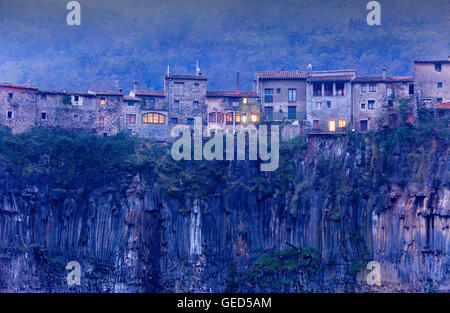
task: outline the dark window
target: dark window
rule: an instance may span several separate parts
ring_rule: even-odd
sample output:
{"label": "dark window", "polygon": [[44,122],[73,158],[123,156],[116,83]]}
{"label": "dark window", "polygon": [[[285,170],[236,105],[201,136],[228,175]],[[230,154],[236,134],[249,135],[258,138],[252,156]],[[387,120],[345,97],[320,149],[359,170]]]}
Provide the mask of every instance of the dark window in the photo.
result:
{"label": "dark window", "polygon": [[435,64],[435,71],[440,72],[441,72],[441,70],[442,68],[440,63],[436,63],[438,64]]}
{"label": "dark window", "polygon": [[127,104],[129,106],[134,106],[134,102],[132,101],[128,101]]}
{"label": "dark window", "polygon": [[344,96],[344,93],[345,87],[344,83],[336,83],[336,95],[339,96]]}
{"label": "dark window", "polygon": [[194,108],[198,108],[199,106],[199,102],[197,101],[193,101],[193,104]]}
{"label": "dark window", "polygon": [[361,109],[365,109],[366,107],[365,103],[361,103]]}
{"label": "dark window", "polygon": [[326,104],[327,104],[327,108],[331,108],[332,104],[331,105],[331,101],[327,101]]}
{"label": "dark window", "polygon": [[223,124],[224,118],[224,114],[222,113],[217,113],[217,123],[221,124],[222,122]]}
{"label": "dark window", "polygon": [[414,93],[414,85],[415,84],[411,83],[409,85],[409,95],[415,94]]}
{"label": "dark window", "polygon": [[376,84],[370,84],[369,87],[369,91],[372,92],[376,92]]}
{"label": "dark window", "polygon": [[42,94],[40,95],[42,100],[45,100],[47,98],[46,95],[47,94]]}
{"label": "dark window", "polygon": [[313,129],[319,129],[320,124],[319,120],[314,120],[313,123]]}
{"label": "dark window", "polygon": [[296,111],[297,107],[295,106],[289,106],[288,109],[288,119],[295,119],[297,118],[296,113]]}
{"label": "dark window", "polygon": [[373,100],[369,100],[368,103],[368,109],[375,109],[375,101]]}
{"label": "dark window", "polygon": [[198,92],[199,90],[199,83],[195,83],[194,86],[193,90],[194,92]]}
{"label": "dark window", "polygon": [[179,108],[180,102],[179,100],[174,100],[173,108]]}
{"label": "dark window", "polygon": [[295,102],[297,101],[296,92],[298,90],[294,89],[289,89],[288,92],[288,101],[291,102]]}
{"label": "dark window", "polygon": [[128,129],[128,134],[130,135],[134,134],[133,133],[132,129]]}
{"label": "dark window", "polygon": [[13,93],[8,93],[8,101],[11,101],[13,98]]}
{"label": "dark window", "polygon": [[195,122],[194,118],[187,118],[186,123],[188,124],[192,124],[192,126]]}
{"label": "dark window", "polygon": [[266,103],[270,103],[273,102],[273,89],[265,89],[265,101]]}
{"label": "dark window", "polygon": [[150,109],[154,109],[155,105],[155,99],[149,99],[149,105]]}
{"label": "dark window", "polygon": [[443,88],[443,83],[442,82],[438,82],[437,84],[437,88]]}
{"label": "dark window", "polygon": [[8,119],[12,119],[13,117],[13,112],[12,111],[8,111],[7,113],[7,117]]}
{"label": "dark window", "polygon": [[325,96],[333,96],[333,84],[331,83],[326,83],[324,87],[324,92]]}
{"label": "dark window", "polygon": [[444,102],[443,101],[443,98],[437,98],[437,102],[440,103]]}
{"label": "dark window", "polygon": [[393,107],[393,100],[388,100],[388,107]]}
{"label": "dark window", "polygon": [[135,124],[136,122],[136,115],[134,114],[126,114],[126,122],[130,124]]}
{"label": "dark window", "polygon": [[273,120],[273,107],[266,107],[264,108],[265,118],[267,120]]}
{"label": "dark window", "polygon": [[360,123],[360,130],[362,131],[366,131],[368,127],[368,121],[366,120],[361,120]]}
{"label": "dark window", "polygon": [[322,84],[320,83],[314,83],[313,86],[313,96],[321,96],[322,94]]}
{"label": "dark window", "polygon": [[281,90],[280,88],[277,88],[277,94],[280,94]]}
{"label": "dark window", "polygon": [[171,124],[177,124],[178,122],[178,118],[171,118],[170,121]]}
{"label": "dark window", "polygon": [[[74,101],[77,102],[79,101],[79,96],[77,95],[74,96]],[[105,98],[102,98],[101,102],[104,101],[106,105],[106,101]]]}
{"label": "dark window", "polygon": [[209,114],[209,122],[215,123],[216,121],[216,113],[214,112],[210,113]]}
{"label": "dark window", "polygon": [[47,115],[47,113],[45,112],[41,112],[41,119],[44,120],[46,119]]}
{"label": "dark window", "polygon": [[361,84],[361,92],[366,92],[367,88],[367,85],[365,84]]}
{"label": "dark window", "polygon": [[233,113],[231,112],[229,113],[227,113],[226,116],[226,124],[228,125],[232,125],[233,123]]}

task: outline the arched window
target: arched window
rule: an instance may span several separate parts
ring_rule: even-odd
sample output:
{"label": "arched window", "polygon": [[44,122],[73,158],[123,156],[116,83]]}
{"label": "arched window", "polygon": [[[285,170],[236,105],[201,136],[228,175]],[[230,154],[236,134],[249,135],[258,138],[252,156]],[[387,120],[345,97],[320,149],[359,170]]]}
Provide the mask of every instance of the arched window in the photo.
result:
{"label": "arched window", "polygon": [[155,113],[147,113],[142,115],[142,123],[160,124],[164,124],[165,122],[165,117],[163,114]]}

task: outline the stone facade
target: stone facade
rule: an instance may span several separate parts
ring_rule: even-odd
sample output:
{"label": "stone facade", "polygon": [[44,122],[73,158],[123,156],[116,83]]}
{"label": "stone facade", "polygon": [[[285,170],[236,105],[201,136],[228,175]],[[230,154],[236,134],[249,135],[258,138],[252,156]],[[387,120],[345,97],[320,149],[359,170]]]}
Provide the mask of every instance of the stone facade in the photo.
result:
{"label": "stone facade", "polygon": [[401,99],[408,103],[412,102],[414,98],[414,88],[410,88],[410,85],[413,84],[413,77],[387,77],[384,72],[382,76],[374,76],[356,77],[352,82],[352,105],[353,109],[352,128],[358,131],[365,131],[379,128],[386,125],[393,126],[398,122],[398,112]]}
{"label": "stone facade", "polygon": [[352,70],[343,71],[319,71],[308,73],[306,98],[307,100],[307,106],[306,110],[307,114],[307,130],[314,132],[333,132],[346,130],[352,119],[351,113],[352,111],[351,82],[356,76],[356,72]]}
{"label": "stone facade", "polygon": [[258,96],[255,92],[245,91],[207,91],[206,101],[207,105],[207,121],[209,129],[223,129],[226,131],[237,129],[250,123],[255,124],[260,121],[260,114]]}
{"label": "stone facade", "polygon": [[415,71],[414,76],[414,81],[418,104],[419,105],[427,107],[435,108],[438,103],[443,103],[450,100],[450,55],[448,60],[424,61],[414,61],[414,67]]}
{"label": "stone facade", "polygon": [[307,72],[292,71],[268,72],[256,72],[256,90],[261,99],[261,109],[264,114],[264,119],[268,121],[299,120],[304,120],[306,117],[306,82]]}
{"label": "stone facade", "polygon": [[396,125],[400,103],[408,104],[409,122],[414,122],[418,104],[435,108],[448,102],[450,81],[450,60],[436,61],[415,61],[415,77],[388,77],[385,72],[380,76],[357,76],[354,70],[256,72],[255,91],[207,91],[207,79],[198,69],[196,74],[175,74],[167,73],[164,77],[164,91],[139,90],[137,80],[128,96],[123,95],[122,90],[114,91],[90,90],[86,92],[46,91],[30,85],[0,84],[0,124],[11,128],[14,133],[20,133],[32,127],[59,127],[105,135],[112,135],[121,131],[158,141],[172,141],[171,130],[177,124],[193,124],[196,117],[201,117],[204,126],[233,131],[251,124],[266,123],[280,125],[283,136],[287,138],[306,132],[316,134],[342,132],[351,129],[362,131]]}

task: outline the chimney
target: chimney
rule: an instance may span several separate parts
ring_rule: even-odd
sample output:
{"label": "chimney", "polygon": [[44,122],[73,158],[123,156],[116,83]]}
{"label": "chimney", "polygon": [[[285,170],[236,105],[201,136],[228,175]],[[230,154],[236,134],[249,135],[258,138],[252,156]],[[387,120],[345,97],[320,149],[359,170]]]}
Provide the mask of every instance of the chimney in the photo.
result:
{"label": "chimney", "polygon": [[196,75],[201,75],[201,72],[199,66],[199,62],[200,61],[196,60]]}
{"label": "chimney", "polygon": [[170,75],[170,65],[167,65],[167,70],[166,74],[169,75]]}
{"label": "chimney", "polygon": [[134,80],[134,89],[132,89],[136,92],[138,89],[138,81],[136,80]]}
{"label": "chimney", "polygon": [[386,79],[386,68],[383,68],[382,71],[382,78],[385,79]]}
{"label": "chimney", "polygon": [[237,72],[236,75],[236,94],[239,94],[240,92],[240,72]]}

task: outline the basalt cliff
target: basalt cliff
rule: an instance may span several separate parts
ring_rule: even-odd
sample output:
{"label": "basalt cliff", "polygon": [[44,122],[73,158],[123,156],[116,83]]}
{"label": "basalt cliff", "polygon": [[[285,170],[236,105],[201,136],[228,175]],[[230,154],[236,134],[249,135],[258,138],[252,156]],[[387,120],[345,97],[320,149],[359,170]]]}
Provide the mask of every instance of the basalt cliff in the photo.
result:
{"label": "basalt cliff", "polygon": [[[261,172],[258,161],[172,161],[170,148],[123,135],[101,138],[91,135],[36,129],[20,135],[12,135],[3,129],[0,135],[0,292],[409,292],[450,292],[450,188],[448,133],[442,129],[405,126],[395,130],[386,130],[375,133],[300,137],[281,144],[279,168],[273,172]],[[80,262],[81,285],[67,285],[67,264],[72,261]],[[379,262],[381,286],[367,284],[369,261]]]}

